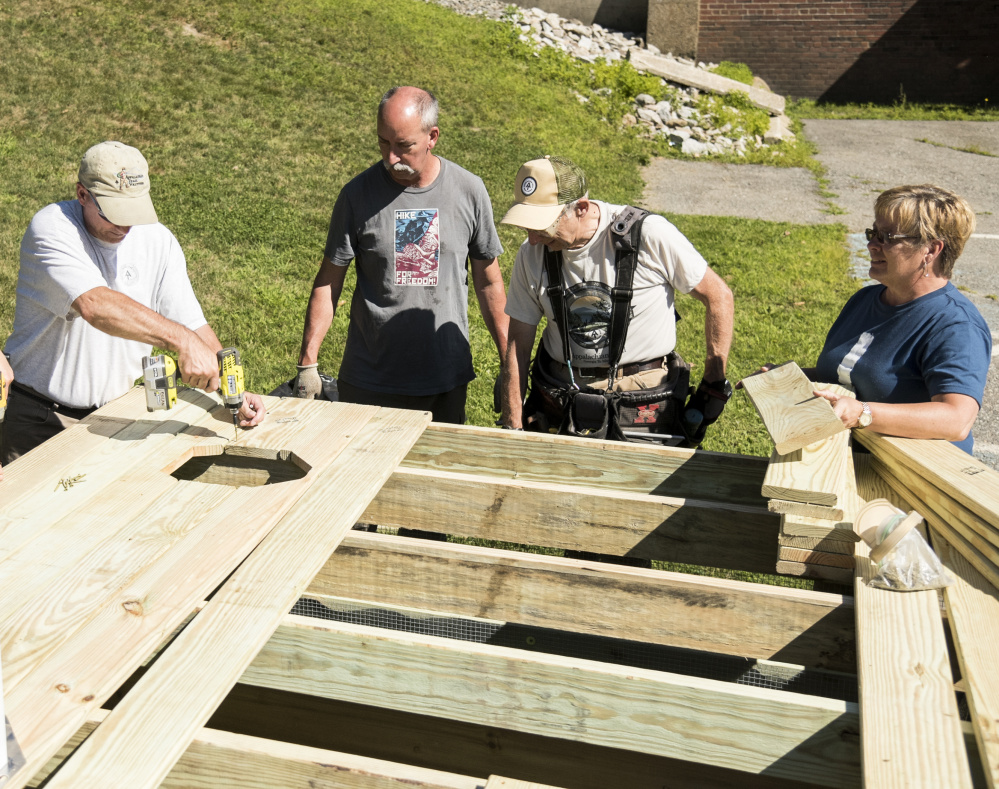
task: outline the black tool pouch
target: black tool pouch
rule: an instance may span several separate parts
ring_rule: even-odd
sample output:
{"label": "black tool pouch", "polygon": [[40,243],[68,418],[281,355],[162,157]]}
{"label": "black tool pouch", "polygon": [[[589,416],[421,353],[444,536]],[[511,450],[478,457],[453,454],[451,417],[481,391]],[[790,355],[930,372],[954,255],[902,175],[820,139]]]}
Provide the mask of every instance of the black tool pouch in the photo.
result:
{"label": "black tool pouch", "polygon": [[615,410],[608,392],[571,390],[566,390],[567,401],[559,433],[563,435],[602,439],[611,438],[611,426],[616,424]]}

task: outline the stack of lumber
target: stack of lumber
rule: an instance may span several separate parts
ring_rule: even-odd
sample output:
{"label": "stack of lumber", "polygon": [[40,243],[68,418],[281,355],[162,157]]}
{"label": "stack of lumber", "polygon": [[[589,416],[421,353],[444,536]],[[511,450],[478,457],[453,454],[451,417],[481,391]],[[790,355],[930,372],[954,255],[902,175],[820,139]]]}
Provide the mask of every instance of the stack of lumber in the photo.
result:
{"label": "stack of lumber", "polygon": [[[769,499],[769,510],[781,516],[777,565],[777,573],[823,579],[846,584],[853,582],[855,548],[858,538],[852,527],[857,503],[848,491],[853,475],[850,459],[850,434],[835,415],[829,403],[813,394],[815,387],[793,361],[743,380],[743,386],[757,410],[775,444],[761,493]],[[822,389],[830,389],[844,395],[853,396],[847,389],[833,385],[822,385]]]}
{"label": "stack of lumber", "polygon": [[995,587],[999,586],[999,474],[945,441],[901,439],[860,432],[857,439],[873,454],[872,467],[908,504],[922,515],[932,530],[941,536],[979,573]]}

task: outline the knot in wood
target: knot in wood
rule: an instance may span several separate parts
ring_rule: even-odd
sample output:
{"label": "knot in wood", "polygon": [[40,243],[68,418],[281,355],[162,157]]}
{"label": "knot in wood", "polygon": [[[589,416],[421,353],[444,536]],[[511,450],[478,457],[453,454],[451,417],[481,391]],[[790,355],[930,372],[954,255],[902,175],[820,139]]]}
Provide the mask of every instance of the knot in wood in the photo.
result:
{"label": "knot in wood", "polygon": [[61,693],[67,693],[71,690],[70,686],[61,683],[55,686],[57,691]]}
{"label": "knot in wood", "polygon": [[123,603],[123,608],[129,613],[133,615],[140,616],[144,614],[143,606],[141,602],[137,600],[131,600]]}

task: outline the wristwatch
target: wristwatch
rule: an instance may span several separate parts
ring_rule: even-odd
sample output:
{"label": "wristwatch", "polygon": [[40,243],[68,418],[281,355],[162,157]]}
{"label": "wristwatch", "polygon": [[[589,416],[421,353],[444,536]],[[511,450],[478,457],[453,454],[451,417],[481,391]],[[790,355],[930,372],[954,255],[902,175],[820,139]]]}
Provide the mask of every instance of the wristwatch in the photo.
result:
{"label": "wristwatch", "polygon": [[862,412],[859,418],[858,423],[859,427],[864,428],[870,426],[873,420],[873,416],[870,408],[868,402],[862,402]]}

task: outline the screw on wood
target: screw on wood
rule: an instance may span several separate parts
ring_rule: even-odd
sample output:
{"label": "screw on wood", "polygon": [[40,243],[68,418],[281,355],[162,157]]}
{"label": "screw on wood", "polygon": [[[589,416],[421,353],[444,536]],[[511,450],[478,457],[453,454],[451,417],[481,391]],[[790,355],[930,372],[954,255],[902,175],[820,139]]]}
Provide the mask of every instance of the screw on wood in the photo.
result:
{"label": "screw on wood", "polygon": [[77,483],[84,481],[85,474],[80,474],[73,477],[60,479],[54,489],[57,491],[61,485],[63,490],[67,490]]}

